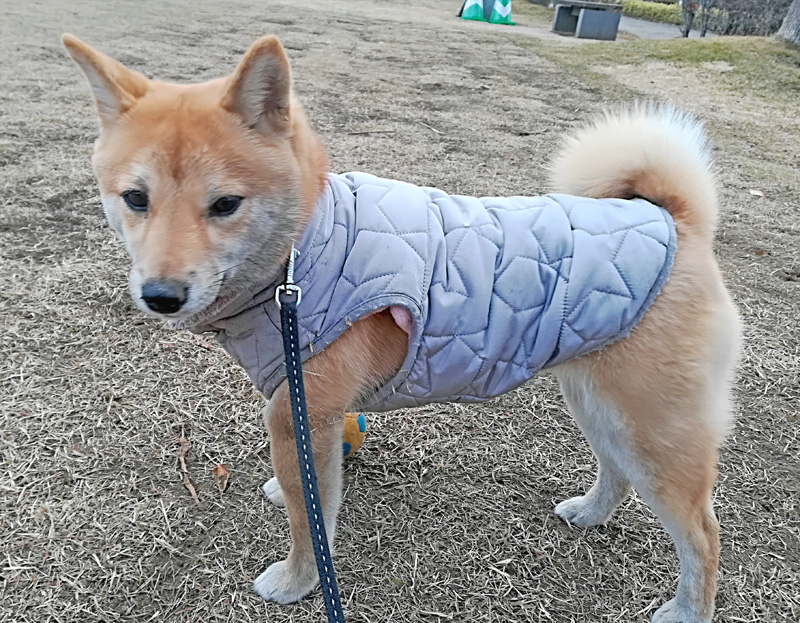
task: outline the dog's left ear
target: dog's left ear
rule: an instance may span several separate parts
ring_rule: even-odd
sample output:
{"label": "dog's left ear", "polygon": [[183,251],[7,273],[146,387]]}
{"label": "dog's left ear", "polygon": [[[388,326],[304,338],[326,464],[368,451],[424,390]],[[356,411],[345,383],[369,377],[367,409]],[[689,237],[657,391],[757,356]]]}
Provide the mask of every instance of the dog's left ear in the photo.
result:
{"label": "dog's left ear", "polygon": [[241,116],[248,126],[261,132],[272,131],[282,133],[288,131],[290,119],[291,81],[289,62],[284,50],[276,36],[266,36],[252,44],[229,79],[226,91],[220,104],[223,108]]}

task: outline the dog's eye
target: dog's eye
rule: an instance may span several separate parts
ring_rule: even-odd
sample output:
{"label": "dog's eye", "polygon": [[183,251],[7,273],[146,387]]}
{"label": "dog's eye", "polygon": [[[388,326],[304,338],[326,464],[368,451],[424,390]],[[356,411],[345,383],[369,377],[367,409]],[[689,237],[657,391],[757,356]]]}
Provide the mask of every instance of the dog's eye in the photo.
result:
{"label": "dog's eye", "polygon": [[128,206],[135,211],[146,211],[148,207],[148,197],[145,192],[137,190],[127,190],[122,193],[122,197]]}
{"label": "dog's eye", "polygon": [[225,196],[216,200],[210,207],[209,211],[212,216],[226,216],[232,214],[237,210],[241,203],[243,197],[233,196]]}

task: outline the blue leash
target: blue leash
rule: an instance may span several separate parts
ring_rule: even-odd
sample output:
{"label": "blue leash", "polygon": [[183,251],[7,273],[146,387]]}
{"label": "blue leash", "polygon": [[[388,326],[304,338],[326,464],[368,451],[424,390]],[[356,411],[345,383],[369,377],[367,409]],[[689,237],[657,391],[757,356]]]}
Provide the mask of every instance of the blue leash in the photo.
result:
{"label": "blue leash", "polygon": [[276,289],[276,301],[280,309],[284,350],[298,460],[310,533],[324,601],[329,623],[345,623],[340,597],[332,563],[321,507],[310,437],[311,430],[308,422],[303,381],[297,315],[297,308],[301,299],[301,290],[294,282],[294,260],[297,253],[293,245],[288,263],[286,281]]}

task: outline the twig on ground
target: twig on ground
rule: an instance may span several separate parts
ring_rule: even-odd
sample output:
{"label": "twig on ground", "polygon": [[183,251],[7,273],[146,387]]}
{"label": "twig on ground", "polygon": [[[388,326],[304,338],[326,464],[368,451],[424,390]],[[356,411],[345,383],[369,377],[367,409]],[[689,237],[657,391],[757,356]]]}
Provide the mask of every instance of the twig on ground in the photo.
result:
{"label": "twig on ground", "polygon": [[423,126],[429,129],[438,134],[443,135],[445,133],[423,122],[420,122]]}
{"label": "twig on ground", "polygon": [[183,484],[190,494],[196,505],[200,505],[200,500],[194,487],[188,475],[188,471],[185,458],[191,446],[188,440],[185,436],[185,432],[182,425],[181,435],[177,442],[180,444],[180,452],[178,458],[182,474]]}
{"label": "twig on ground", "polygon": [[373,134],[396,133],[398,130],[367,130],[363,131],[354,131],[348,132],[348,135],[360,135]]}

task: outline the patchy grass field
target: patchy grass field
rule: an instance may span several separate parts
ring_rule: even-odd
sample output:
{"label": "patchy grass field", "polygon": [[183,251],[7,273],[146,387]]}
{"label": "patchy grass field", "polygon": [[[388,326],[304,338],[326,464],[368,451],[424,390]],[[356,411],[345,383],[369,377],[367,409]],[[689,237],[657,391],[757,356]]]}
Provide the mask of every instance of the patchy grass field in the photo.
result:
{"label": "patchy grass field", "polygon": [[[750,37],[715,37],[689,43],[675,39],[659,41],[638,40],[619,45],[613,42],[596,42],[589,46],[571,47],[553,47],[548,56],[576,71],[625,65],[647,69],[653,63],[669,63],[672,68],[686,71],[689,77],[695,79],[711,76],[713,84],[703,85],[703,90],[712,94],[721,89],[751,96],[758,102],[779,103],[795,103],[800,94],[800,48],[778,38]],[[646,71],[647,77],[651,79],[656,72]]]}
{"label": "patchy grass field", "polygon": [[[318,595],[288,608],[263,603],[250,591],[253,578],[287,551],[288,528],[284,513],[266,503],[257,487],[270,476],[268,441],[257,416],[261,401],[238,368],[207,338],[168,331],[137,313],[127,299],[124,253],[104,223],[89,163],[97,126],[83,79],[59,47],[58,36],[67,29],[150,76],[192,82],[227,73],[250,42],[266,32],[281,35],[294,61],[296,86],[329,147],[334,171],[357,169],[468,194],[539,193],[546,189],[543,165],[565,131],[604,105],[640,97],[674,101],[705,118],[716,148],[723,209],[718,241],[719,258],[748,327],[743,364],[736,388],[737,423],[722,453],[716,503],[722,526],[722,558],[717,622],[787,622],[800,619],[800,443],[798,439],[800,264],[800,129],[796,106],[800,73],[797,50],[762,40],[587,43],[552,37],[533,11],[518,14],[516,28],[462,22],[454,17],[459,4],[380,0],[195,2],[71,3],[43,0],[3,5],[0,38],[0,386],[0,622],[319,621],[323,610]],[[674,593],[678,562],[666,534],[635,496],[629,499],[606,528],[574,530],[554,517],[552,506],[590,485],[595,470],[590,451],[568,416],[553,381],[545,375],[500,400],[477,407],[437,406],[369,417],[366,445],[346,467],[346,489],[336,562],[348,620],[362,622],[642,621]],[[182,483],[177,438],[188,438],[187,470],[202,502],[196,506]],[[229,488],[220,494],[210,471],[221,462],[232,472]]]}

